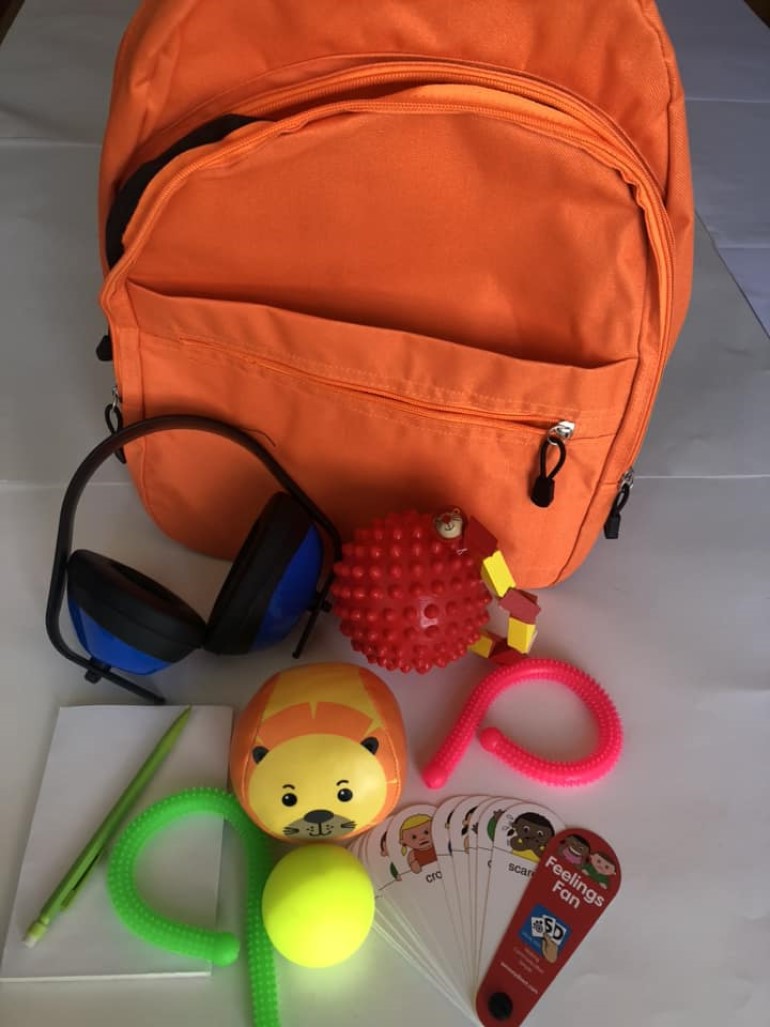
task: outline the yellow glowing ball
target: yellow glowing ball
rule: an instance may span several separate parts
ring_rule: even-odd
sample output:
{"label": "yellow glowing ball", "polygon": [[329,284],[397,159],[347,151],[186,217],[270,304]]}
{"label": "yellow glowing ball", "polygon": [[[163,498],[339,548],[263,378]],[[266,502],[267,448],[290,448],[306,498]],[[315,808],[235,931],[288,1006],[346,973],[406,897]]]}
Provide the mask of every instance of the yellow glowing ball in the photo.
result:
{"label": "yellow glowing ball", "polygon": [[368,936],[374,917],[374,891],[369,875],[359,860],[345,849],[328,843],[313,843],[296,849],[282,858],[269,875],[263,891],[262,908],[265,929],[274,947],[288,960],[303,967],[324,968],[343,962],[358,950]]}

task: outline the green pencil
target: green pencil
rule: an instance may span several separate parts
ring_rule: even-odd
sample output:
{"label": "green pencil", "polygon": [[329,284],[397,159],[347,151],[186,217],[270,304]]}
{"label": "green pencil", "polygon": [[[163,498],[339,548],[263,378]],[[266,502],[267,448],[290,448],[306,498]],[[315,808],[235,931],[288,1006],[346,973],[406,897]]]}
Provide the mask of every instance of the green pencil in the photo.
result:
{"label": "green pencil", "polygon": [[120,826],[124,818],[175,745],[189,718],[191,710],[188,706],[164,734],[112,809],[107,815],[43,907],[35,922],[29,928],[24,939],[25,946],[32,948],[43,937],[54,918],[70,905],[87,876],[97,863],[105,848]]}

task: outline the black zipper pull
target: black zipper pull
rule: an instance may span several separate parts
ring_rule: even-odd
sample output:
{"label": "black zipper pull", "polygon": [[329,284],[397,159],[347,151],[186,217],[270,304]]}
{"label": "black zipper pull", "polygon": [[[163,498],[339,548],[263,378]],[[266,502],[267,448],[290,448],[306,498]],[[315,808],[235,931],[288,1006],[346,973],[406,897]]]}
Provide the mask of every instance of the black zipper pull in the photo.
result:
{"label": "black zipper pull", "polygon": [[[112,389],[112,398],[111,403],[106,406],[104,412],[105,421],[110,432],[113,435],[123,428],[123,418],[120,406],[120,397],[117,385],[115,384]],[[126,463],[126,459],[123,447],[115,451],[115,456],[118,461],[124,464]]]}
{"label": "black zipper pull", "polygon": [[623,476],[620,481],[618,490],[607,518],[604,525],[604,538],[614,540],[619,537],[621,514],[627,503],[634,483],[634,472],[632,467]]}
{"label": "black zipper pull", "polygon": [[[566,460],[567,450],[566,442],[571,438],[575,430],[575,423],[566,420],[560,422],[549,429],[539,451],[539,473],[534,482],[531,493],[531,500],[537,507],[548,508],[554,500],[555,486],[555,478],[563,467]],[[559,451],[556,463],[551,470],[547,472],[547,460],[549,452],[554,447]]]}
{"label": "black zipper pull", "polygon": [[98,360],[104,362],[109,362],[113,360],[112,341],[109,332],[103,336],[96,348],[96,355]]}

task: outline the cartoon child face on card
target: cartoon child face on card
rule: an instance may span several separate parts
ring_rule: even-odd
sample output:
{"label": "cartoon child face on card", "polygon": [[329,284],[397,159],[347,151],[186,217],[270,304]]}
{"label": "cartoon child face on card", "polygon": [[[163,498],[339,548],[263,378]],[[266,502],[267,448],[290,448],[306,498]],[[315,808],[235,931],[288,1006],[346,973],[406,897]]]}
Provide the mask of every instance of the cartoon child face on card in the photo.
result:
{"label": "cartoon child face on card", "polygon": [[467,811],[462,821],[461,835],[463,840],[463,849],[466,853],[469,851],[471,827],[474,815],[478,807],[474,806]]}
{"label": "cartoon child face on card", "polygon": [[561,844],[558,850],[558,854],[567,865],[576,869],[582,869],[586,863],[590,852],[590,847],[586,839],[576,833],[567,837]]}
{"label": "cartoon child face on card", "polygon": [[437,861],[437,857],[432,837],[432,818],[424,814],[416,814],[407,818],[401,825],[399,835],[402,855],[407,856],[408,864],[414,873],[420,873],[423,867]]}
{"label": "cartoon child face on card", "polygon": [[554,828],[548,819],[540,814],[533,811],[519,814],[513,822],[508,832],[508,839],[512,853],[516,854],[523,858],[536,862],[540,859],[548,843],[554,835]]}
{"label": "cartoon child face on card", "polygon": [[599,851],[596,851],[589,856],[587,862],[583,868],[583,872],[601,887],[606,889],[608,886],[612,877],[617,874],[617,868],[612,858],[606,854]]}
{"label": "cartoon child face on card", "polygon": [[389,873],[393,880],[400,882],[401,878],[395,866],[390,859],[387,844],[387,830],[382,833],[379,845],[380,856],[389,863]]}
{"label": "cartoon child face on card", "polygon": [[487,831],[487,836],[490,842],[494,842],[496,828],[499,820],[505,811],[504,809],[496,809],[492,814],[487,821],[486,829]]}

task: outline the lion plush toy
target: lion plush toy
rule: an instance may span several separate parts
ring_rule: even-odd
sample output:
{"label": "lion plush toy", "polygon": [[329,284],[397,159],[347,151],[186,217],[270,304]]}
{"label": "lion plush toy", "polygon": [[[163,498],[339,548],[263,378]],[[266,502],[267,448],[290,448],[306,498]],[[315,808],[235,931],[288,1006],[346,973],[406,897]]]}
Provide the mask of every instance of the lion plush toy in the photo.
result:
{"label": "lion plush toy", "polygon": [[398,802],[406,769],[406,746],[403,722],[397,702],[385,683],[369,670],[345,662],[295,667],[270,677],[236,721],[230,752],[230,774],[234,790],[243,808],[259,827],[271,835],[290,842],[348,839],[384,820]]}

